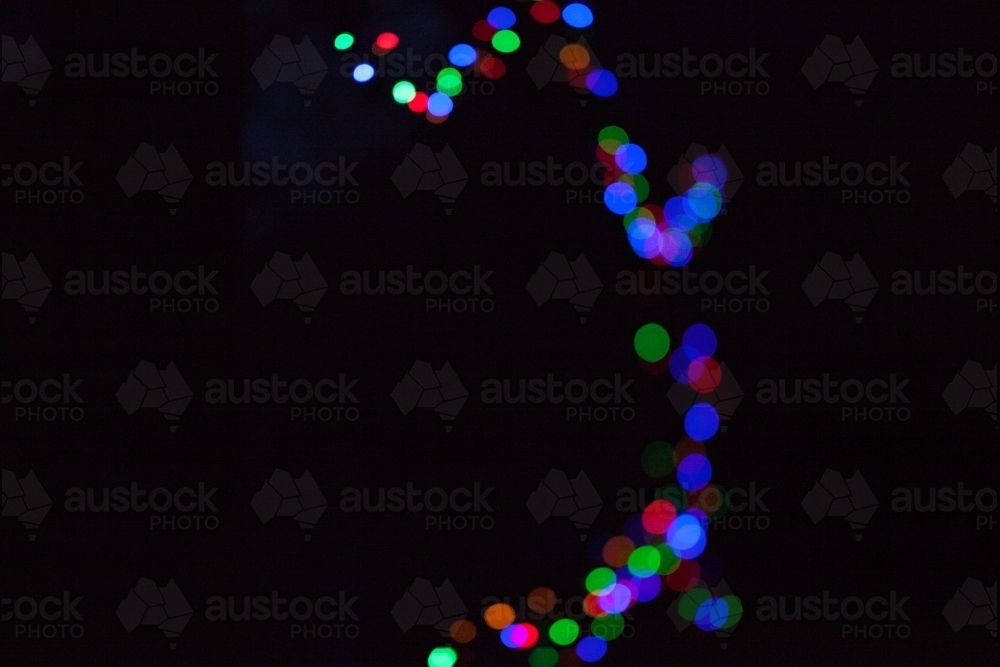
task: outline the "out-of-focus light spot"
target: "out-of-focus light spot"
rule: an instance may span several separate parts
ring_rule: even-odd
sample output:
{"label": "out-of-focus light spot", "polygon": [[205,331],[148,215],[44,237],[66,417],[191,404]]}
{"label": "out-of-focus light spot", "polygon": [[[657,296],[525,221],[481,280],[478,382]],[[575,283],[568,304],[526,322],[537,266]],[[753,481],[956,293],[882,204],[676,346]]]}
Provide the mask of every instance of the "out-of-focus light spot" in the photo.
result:
{"label": "out-of-focus light spot", "polygon": [[728,509],[728,495],[724,488],[717,485],[710,484],[693,495],[693,499],[690,504],[702,510],[707,514],[713,517],[717,517],[725,514]]}
{"label": "out-of-focus light spot", "polygon": [[514,625],[509,625],[500,631],[500,639],[503,644],[509,648],[516,649],[519,647],[513,635]]}
{"label": "out-of-focus light spot", "polygon": [[729,615],[728,605],[724,599],[720,598],[711,598],[701,603],[694,615],[694,622],[697,627],[707,632],[711,632],[721,629]]}
{"label": "out-of-focus light spot", "polygon": [[396,47],[400,42],[399,38],[396,34],[389,32],[384,32],[377,36],[375,42],[375,46],[384,51],[390,51]]}
{"label": "out-of-focus light spot", "polygon": [[713,331],[709,326],[700,323],[692,325],[686,329],[683,335],[683,345],[693,348],[697,351],[699,356],[706,357],[711,357],[715,352],[717,348],[717,338]]}
{"label": "out-of-focus light spot", "polygon": [[561,12],[558,5],[551,0],[542,0],[532,4],[530,11],[531,16],[539,23],[544,24],[550,24],[556,21],[560,18]]}
{"label": "out-of-focus light spot", "polygon": [[628,564],[629,571],[634,575],[641,578],[649,577],[655,574],[660,564],[660,556],[655,547],[647,545],[638,547],[629,557]]}
{"label": "out-of-focus light spot", "polygon": [[609,70],[598,69],[589,73],[586,78],[586,84],[588,89],[594,94],[600,97],[609,97],[618,91],[618,83],[616,77]]}
{"label": "out-of-focus light spot", "polygon": [[572,27],[580,29],[588,27],[592,24],[594,19],[593,14],[589,7],[581,3],[573,3],[566,6],[562,12],[562,17],[565,22]]}
{"label": "out-of-focus light spot", "polygon": [[605,204],[612,212],[620,215],[624,215],[636,207],[637,201],[637,196],[634,189],[626,183],[620,182],[611,184],[606,190],[604,199]]}
{"label": "out-of-focus light spot", "polygon": [[722,195],[714,185],[707,183],[697,183],[688,190],[683,199],[687,213],[699,223],[710,221],[718,215],[722,208]]}
{"label": "out-of-focus light spot", "polygon": [[692,560],[701,554],[707,544],[705,529],[700,520],[690,510],[678,516],[667,531],[666,540],[677,555],[686,560]]}
{"label": "out-of-focus light spot", "polygon": [[657,597],[661,591],[662,585],[660,576],[650,576],[648,577],[638,578],[635,580],[638,591],[636,597],[637,601],[645,603],[651,601]]}
{"label": "out-of-focus light spot", "polygon": [[448,647],[439,647],[433,649],[428,656],[427,663],[428,667],[453,667],[457,661],[458,657],[456,652],[452,649]]}
{"label": "out-of-focus light spot", "polygon": [[689,371],[691,363],[696,359],[700,357],[699,351],[693,347],[683,345],[670,354],[669,365],[671,374],[677,382],[690,383]]}
{"label": "out-of-focus light spot", "polygon": [[477,627],[470,621],[461,619],[452,623],[449,629],[449,633],[454,640],[459,643],[469,643],[474,639],[477,633]]}
{"label": "out-of-focus light spot", "polygon": [[539,633],[536,627],[530,623],[518,623],[508,627],[512,640],[515,644],[516,648],[523,649],[527,649],[533,647],[537,642],[539,638]]}
{"label": "out-of-focus light spot", "polygon": [[598,595],[607,593],[617,582],[617,578],[613,570],[606,567],[599,567],[591,571],[586,578],[585,583],[586,589],[591,593]]}
{"label": "out-of-focus light spot", "polygon": [[627,564],[629,556],[635,550],[635,543],[627,537],[623,536],[617,536],[610,539],[605,545],[602,551],[602,556],[605,563],[609,566],[615,568],[623,567]]}
{"label": "out-of-focus light spot", "polygon": [[673,449],[670,444],[664,441],[652,441],[644,450],[641,456],[641,465],[648,476],[655,478],[662,478],[668,476],[673,469],[674,464],[673,459]]}
{"label": "out-of-focus light spot", "polygon": [[[677,515],[676,507],[670,501],[660,498],[648,504],[643,511],[642,520],[644,529],[650,534],[659,535],[665,534]],[[658,569],[658,565],[653,569]]]}
{"label": "out-of-focus light spot", "polygon": [[688,491],[696,491],[705,487],[711,479],[712,471],[712,467],[709,461],[705,456],[698,454],[694,454],[683,459],[677,469],[677,479],[682,488]]}
{"label": "out-of-focus light spot", "polygon": [[353,69],[353,77],[356,82],[363,83],[370,81],[373,77],[375,73],[375,69],[370,64],[364,63],[360,63]]}
{"label": "out-of-focus light spot", "polygon": [[586,69],[590,63],[590,55],[586,48],[578,44],[568,44],[559,51],[559,60],[566,68],[577,71]]}
{"label": "out-of-focus light spot", "polygon": [[713,359],[709,357],[700,357],[692,362],[688,369],[689,383],[694,390],[700,393],[709,393],[715,390],[721,382],[722,376],[722,371],[720,365]]}
{"label": "out-of-focus light spot", "polygon": [[686,592],[679,597],[677,611],[680,616],[686,620],[693,621],[701,605],[712,599],[711,593],[706,589],[702,587],[696,587]]}
{"label": "out-of-focus light spot", "polygon": [[497,30],[490,25],[489,22],[484,19],[474,24],[472,31],[473,36],[478,40],[486,42],[490,41],[497,31]]}
{"label": "out-of-focus light spot", "polygon": [[573,643],[579,635],[580,630],[578,624],[575,620],[568,618],[563,618],[554,622],[549,629],[549,636],[553,643],[561,646],[565,646]]}
{"label": "out-of-focus light spot", "polygon": [[695,226],[689,233],[693,244],[698,247],[701,247],[708,243],[711,239],[712,233],[712,226],[707,223],[702,223]]}
{"label": "out-of-focus light spot", "polygon": [[622,175],[621,180],[632,186],[636,193],[637,202],[642,203],[648,198],[650,189],[648,181],[642,174],[636,173],[628,173]]}
{"label": "out-of-focus light spot", "polygon": [[393,87],[392,94],[395,101],[401,104],[407,104],[413,100],[416,96],[416,90],[414,84],[408,81],[398,81]]}
{"label": "out-of-focus light spot", "polygon": [[474,64],[478,56],[477,50],[470,45],[464,43],[456,45],[449,51],[448,58],[450,63],[457,67],[467,67]]}
{"label": "out-of-focus light spot", "polygon": [[744,610],[742,602],[739,598],[733,595],[728,595],[721,598],[727,603],[728,615],[719,629],[729,629],[733,627],[739,622],[742,617]]}
{"label": "out-of-focus light spot", "polygon": [[516,33],[510,30],[499,30],[492,38],[491,43],[496,50],[502,53],[510,53],[516,51],[520,45],[520,38]]}
{"label": "out-of-focus light spot", "polygon": [[512,10],[503,6],[492,9],[487,16],[487,21],[494,29],[501,30],[511,28],[516,24],[516,16]]}
{"label": "out-of-focus light spot", "polygon": [[621,636],[624,629],[624,617],[618,613],[614,613],[595,619],[591,622],[591,633],[594,637],[609,641],[613,640]]}
{"label": "out-of-focus light spot", "polygon": [[501,630],[507,627],[513,623],[516,617],[515,610],[509,605],[501,603],[490,605],[484,612],[484,619],[488,626],[496,630]]}
{"label": "out-of-focus light spot", "polygon": [[428,95],[423,92],[416,92],[413,98],[407,105],[412,112],[416,113],[424,113],[427,109]]}
{"label": "out-of-focus light spot", "polygon": [[671,198],[666,202],[665,211],[667,220],[671,228],[686,232],[693,228],[698,222],[697,218],[691,215],[685,197],[676,196]]}
{"label": "out-of-focus light spot", "polygon": [[718,188],[722,188],[726,182],[727,176],[727,169],[724,162],[717,156],[710,154],[698,156],[691,165],[691,175],[695,182],[700,183],[707,183],[713,185]]}
{"label": "out-of-focus light spot", "polygon": [[483,59],[479,66],[479,70],[482,75],[489,79],[497,79],[502,77],[506,71],[506,66],[503,61],[498,58],[490,56]]}
{"label": "out-of-focus light spot", "polygon": [[454,108],[454,104],[450,97],[442,93],[437,92],[432,94],[428,98],[427,111],[431,116],[442,117],[449,115]]}
{"label": "out-of-focus light spot", "polygon": [[598,597],[598,602],[602,609],[609,614],[619,614],[628,609],[633,602],[632,594],[628,586],[621,582],[619,582],[607,593]]}
{"label": "out-of-focus light spot", "polygon": [[428,110],[425,114],[425,118],[432,124],[441,124],[445,122],[450,117],[450,113],[442,116],[433,115]]}
{"label": "out-of-focus light spot", "polygon": [[685,431],[692,439],[704,442],[714,436],[718,430],[720,421],[718,413],[714,407],[706,403],[694,403],[685,415],[684,423]]}
{"label": "out-of-focus light spot", "polygon": [[607,652],[607,641],[596,636],[588,636],[581,640],[576,649],[577,656],[583,661],[592,663],[601,660]]}
{"label": "out-of-focus light spot", "polygon": [[556,667],[559,661],[559,656],[557,651],[550,647],[537,647],[529,655],[528,661],[529,667]]}
{"label": "out-of-focus light spot", "polygon": [[673,572],[667,574],[665,582],[670,589],[680,592],[687,591],[698,586],[701,579],[701,572],[699,564],[695,561],[691,560],[681,560]]}
{"label": "out-of-focus light spot", "polygon": [[662,543],[655,546],[660,555],[660,565],[657,570],[657,574],[664,576],[670,575],[676,572],[680,567],[682,563],[681,559],[668,543]]}
{"label": "out-of-focus light spot", "polygon": [[615,161],[622,170],[630,174],[637,174],[641,172],[646,168],[647,162],[647,157],[645,152],[639,145],[629,143],[621,146],[615,151]]}
{"label": "out-of-focus light spot", "polygon": [[630,142],[628,135],[621,127],[615,126],[608,126],[599,131],[598,137],[598,144],[605,152],[613,156],[619,147]]}
{"label": "out-of-focus light spot", "polygon": [[670,347],[670,338],[668,333],[661,325],[654,323],[647,323],[638,329],[634,337],[634,347],[637,354],[641,359],[650,362],[658,362],[666,356]]}
{"label": "out-of-focus light spot", "polygon": [[659,249],[659,253],[667,263],[673,266],[683,266],[689,262],[693,254],[693,246],[688,235],[678,229],[668,229],[662,234]]}
{"label": "out-of-focus light spot", "polygon": [[351,48],[356,40],[350,32],[343,32],[336,36],[333,42],[334,48],[341,51]]}
{"label": "out-of-focus light spot", "polygon": [[455,69],[451,67],[445,67],[440,70],[437,76],[436,88],[439,92],[453,98],[463,90],[463,84],[461,74]]}
{"label": "out-of-focus light spot", "polygon": [[528,594],[527,604],[530,610],[539,614],[548,614],[556,606],[557,597],[555,593],[551,588],[541,587],[533,590]]}
{"label": "out-of-focus light spot", "polygon": [[585,614],[591,617],[600,617],[607,614],[601,607],[599,603],[599,596],[593,593],[591,593],[584,597],[582,606]]}

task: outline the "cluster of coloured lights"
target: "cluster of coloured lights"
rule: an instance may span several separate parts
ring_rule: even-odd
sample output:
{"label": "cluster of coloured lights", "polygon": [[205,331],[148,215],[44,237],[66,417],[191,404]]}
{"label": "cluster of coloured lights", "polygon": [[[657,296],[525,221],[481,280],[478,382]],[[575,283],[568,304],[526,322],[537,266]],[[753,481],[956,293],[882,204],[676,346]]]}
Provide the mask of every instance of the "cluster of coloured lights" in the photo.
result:
{"label": "cluster of coloured lights", "polygon": [[[599,544],[601,563],[584,577],[586,628],[575,619],[563,618],[546,625],[518,622],[513,607],[500,603],[485,609],[484,619],[508,648],[528,651],[529,667],[556,667],[564,656],[568,661],[598,662],[606,654],[609,642],[621,636],[625,626],[624,613],[636,604],[652,601],[667,589],[679,593],[678,613],[704,631],[730,629],[742,618],[742,603],[734,595],[714,596],[702,583],[702,570],[697,559],[706,552],[708,520],[726,511],[723,491],[711,483],[712,469],[703,444],[718,432],[719,416],[710,404],[696,401],[684,415],[685,438],[675,447],[657,440],[644,450],[641,464],[648,475],[659,479],[675,473],[678,484],[664,486],[665,495],[625,522],[622,533]],[[642,173],[647,165],[647,153],[618,126],[607,126],[598,135],[597,158],[605,164],[605,206],[622,217],[629,242],[638,256],[660,265],[684,266],[711,237],[711,221],[723,210],[722,192],[727,175],[724,163],[716,156],[704,154],[684,169],[678,180],[685,193],[669,199],[663,207],[647,203],[650,187]],[[500,79],[508,69],[499,54],[514,54],[521,46],[516,14],[508,7],[496,7],[472,27],[472,37],[483,46],[458,43],[447,52],[450,66],[442,68],[424,93],[410,80],[397,80],[390,91],[394,101],[438,124],[446,120],[455,109],[454,99],[465,90],[465,79],[475,73],[488,79]],[[708,326],[696,323],[684,332],[681,346],[671,351],[671,338],[663,326],[652,322],[640,328],[634,337],[635,352],[646,369],[667,367],[676,381],[687,383],[698,393],[711,393],[721,381],[721,368],[713,357],[718,340]],[[568,43],[559,53],[559,62],[574,74],[567,81],[603,98],[616,94],[619,85],[612,72],[592,66],[590,52],[583,44]],[[593,11],[581,2],[561,7],[553,0],[534,0],[529,13],[538,24],[553,24],[561,19],[569,27],[580,31],[594,24]],[[529,594],[528,605],[535,613],[546,614],[555,607],[556,594],[542,587]],[[459,655],[452,646],[433,648],[427,659],[428,667],[454,667]],[[401,44],[397,34],[385,31],[376,37],[370,51],[377,56],[386,56]],[[451,626],[451,638],[458,644],[470,643],[478,633],[474,623],[460,619]],[[364,61],[355,66],[351,78],[364,85],[379,74],[374,65]],[[343,52],[356,44],[355,35],[344,31],[333,39],[334,48]]]}
{"label": "cluster of coloured lights", "polygon": [[630,245],[637,255],[659,265],[683,266],[690,262],[697,248],[705,245],[711,237],[711,222],[722,211],[723,203],[722,189],[727,179],[727,170],[723,161],[715,155],[705,154],[683,168],[678,180],[685,193],[670,198],[663,207],[647,202],[651,188],[643,173],[647,164],[646,153],[638,144],[631,142],[625,130],[614,125],[603,128],[598,135],[597,158],[606,165],[604,200],[609,210],[621,216]]}
{"label": "cluster of coloured lights", "polygon": [[[674,447],[663,441],[652,442],[642,453],[642,467],[649,476],[660,480],[674,473],[677,484],[665,485],[659,498],[649,503],[642,512],[627,519],[621,534],[602,541],[596,558],[601,562],[583,578],[587,593],[583,603],[587,628],[569,617],[550,622],[517,622],[515,610],[503,602],[488,607],[483,615],[488,626],[499,631],[502,644],[510,648],[528,651],[529,667],[556,667],[562,658],[590,663],[600,661],[608,651],[609,643],[624,634],[626,612],[637,604],[650,602],[669,590],[678,594],[678,614],[704,631],[729,630],[739,622],[743,613],[742,601],[734,595],[713,596],[702,580],[710,577],[697,560],[706,553],[708,521],[725,513],[724,490],[711,484],[712,468],[704,443],[718,432],[719,416],[709,404],[696,402],[684,416],[686,436]],[[719,367],[712,357],[718,344],[714,332],[704,324],[691,325],[683,334],[681,346],[671,352],[670,334],[658,323],[643,325],[635,334],[634,345],[638,358],[647,363],[667,362],[676,380],[690,384],[697,392],[710,393],[720,381]],[[555,604],[555,593],[547,589],[537,589],[528,596],[528,608],[539,614],[547,614]]]}
{"label": "cluster of coloured lights", "polygon": [[[416,82],[401,79],[393,85],[391,93],[394,101],[409,108],[412,112],[422,114],[432,123],[443,123],[455,109],[455,99],[466,89],[465,80],[474,74],[494,81],[504,76],[507,68],[502,56],[519,51],[522,39],[517,31],[517,16],[513,10],[503,6],[495,8],[473,26],[471,35],[480,46],[464,43],[455,44],[448,52],[449,66],[438,72],[433,82],[424,82],[427,92],[420,91]],[[606,97],[617,91],[617,79],[610,71],[591,67],[589,52],[579,44],[568,44],[560,54],[561,63],[577,75],[570,80],[571,85],[584,87],[596,95]],[[583,3],[571,3],[562,8],[551,0],[532,2],[530,14],[537,23],[550,24],[561,19],[569,27],[582,31],[593,23],[593,12]],[[393,32],[383,32],[375,38],[370,51],[376,56],[386,56],[400,45],[400,37]],[[353,69],[352,77],[358,84],[367,84],[379,75],[376,66],[366,61],[358,63]],[[333,46],[340,51],[346,51],[356,44],[353,33],[343,32],[334,37]]]}

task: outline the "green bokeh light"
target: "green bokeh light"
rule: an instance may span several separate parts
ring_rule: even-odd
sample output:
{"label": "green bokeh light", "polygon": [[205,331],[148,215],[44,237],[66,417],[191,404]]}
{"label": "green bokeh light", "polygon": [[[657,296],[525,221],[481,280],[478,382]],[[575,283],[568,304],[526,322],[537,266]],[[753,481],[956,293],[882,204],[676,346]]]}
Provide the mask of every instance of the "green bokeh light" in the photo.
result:
{"label": "green bokeh light", "polygon": [[516,33],[510,30],[500,30],[492,37],[492,44],[495,49],[502,53],[510,53],[516,51],[520,45],[520,38]]}
{"label": "green bokeh light", "polygon": [[624,618],[621,614],[608,614],[608,615],[594,619],[591,624],[591,634],[607,641],[613,640],[619,637],[623,632],[625,623]]}
{"label": "green bokeh light", "polygon": [[618,147],[629,142],[628,134],[620,127],[612,125],[604,128],[598,133],[598,142],[601,148],[609,154],[614,155]]}
{"label": "green bokeh light", "polygon": [[399,81],[393,86],[392,94],[395,101],[401,104],[406,104],[413,100],[416,95],[416,89],[413,83],[406,81]]}
{"label": "green bokeh light", "polygon": [[343,32],[336,36],[333,42],[334,48],[342,51],[350,48],[354,44],[355,40],[354,36],[348,32]]}
{"label": "green bokeh light", "polygon": [[630,572],[639,577],[648,577],[655,573],[658,569],[660,565],[661,557],[659,552],[656,547],[645,545],[638,548],[630,554],[627,565]]}
{"label": "green bokeh light", "polygon": [[531,667],[554,667],[558,664],[559,656],[556,650],[550,647],[537,647],[529,655],[528,662]]}
{"label": "green bokeh light", "polygon": [[463,90],[463,84],[460,72],[456,68],[446,67],[438,73],[436,86],[438,91],[450,97],[458,95]]}
{"label": "green bokeh light", "polygon": [[655,478],[662,478],[668,476],[672,471],[674,466],[673,457],[673,449],[671,445],[664,441],[653,441],[644,450],[641,456],[641,465],[648,476]]}
{"label": "green bokeh light", "polygon": [[660,558],[660,562],[656,572],[660,575],[666,575],[671,574],[679,568],[681,559],[668,544],[664,542],[659,544],[655,547],[659,553]]}
{"label": "green bokeh light", "polygon": [[588,591],[595,594],[599,594],[610,590],[617,582],[617,577],[612,569],[605,567],[599,567],[590,572],[587,576],[585,584]]}
{"label": "green bokeh light", "polygon": [[744,609],[741,599],[733,595],[727,595],[722,598],[728,606],[728,615],[726,620],[721,629],[730,629],[736,625],[741,620]]}
{"label": "green bokeh light", "polygon": [[428,667],[453,667],[458,658],[457,654],[451,647],[439,647],[433,649],[430,653],[427,661]]}
{"label": "green bokeh light", "polygon": [[704,588],[695,588],[688,591],[682,595],[678,601],[678,612],[681,617],[689,621],[693,621],[697,611],[701,604],[712,597],[710,592]]}
{"label": "green bokeh light", "polygon": [[667,356],[670,346],[670,338],[668,333],[661,325],[654,323],[648,323],[639,328],[634,337],[634,344],[635,350],[639,357],[645,361],[652,363],[658,362]]}
{"label": "green bokeh light", "polygon": [[578,638],[580,629],[577,622],[572,619],[564,618],[556,621],[549,629],[549,637],[556,645],[565,646],[571,644]]}

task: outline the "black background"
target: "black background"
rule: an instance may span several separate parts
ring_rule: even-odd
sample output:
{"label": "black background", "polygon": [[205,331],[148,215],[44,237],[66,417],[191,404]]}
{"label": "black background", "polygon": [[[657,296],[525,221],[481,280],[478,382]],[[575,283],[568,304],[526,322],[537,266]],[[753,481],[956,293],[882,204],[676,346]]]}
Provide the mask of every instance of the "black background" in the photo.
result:
{"label": "black background", "polygon": [[[3,303],[3,379],[81,377],[87,417],[79,423],[27,423],[3,405],[3,467],[21,477],[33,469],[55,503],[32,542],[13,518],[3,522],[3,597],[83,594],[84,639],[15,641],[12,621],[3,624],[5,665],[419,665],[441,640],[429,626],[402,633],[389,611],[415,577],[454,582],[480,631],[475,641],[459,649],[462,665],[526,664],[526,656],[506,651],[478,614],[485,596],[521,596],[540,584],[576,596],[589,562],[572,523],[555,517],[538,526],[523,503],[548,470],[586,471],[606,503],[592,531],[616,531],[625,515],[613,511],[616,489],[658,484],[642,474],[638,455],[652,439],[680,440],[683,424],[665,396],[673,380],[641,373],[630,341],[638,325],[658,320],[676,337],[696,320],[713,326],[720,352],[746,394],[727,429],[708,444],[718,484],[769,487],[767,531],[710,530],[710,545],[747,612],[723,651],[718,638],[693,629],[678,633],[667,617],[669,595],[634,610],[635,638],[613,642],[604,664],[993,665],[997,642],[980,626],[953,633],[940,611],[966,577],[995,582],[997,537],[965,514],[896,514],[889,507],[895,487],[997,487],[996,423],[979,409],[952,416],[940,393],[967,360],[996,363],[998,318],[963,296],[894,296],[888,287],[896,270],[997,270],[996,207],[982,192],[952,197],[940,176],[967,142],[992,150],[997,139],[997,95],[976,95],[974,79],[893,79],[889,63],[894,53],[997,52],[997,3],[872,3],[594,2],[596,22],[583,33],[606,68],[622,53],[767,52],[768,96],[701,96],[699,79],[622,79],[615,97],[579,96],[560,83],[537,90],[523,68],[550,34],[578,35],[561,23],[541,27],[515,2],[523,44],[490,95],[462,95],[448,121],[437,126],[391,102],[387,79],[360,86],[343,76],[330,40],[343,29],[359,35],[358,54],[383,30],[394,30],[415,53],[447,53],[492,6],[488,3],[408,2],[258,2],[3,2],[0,26],[20,42],[33,34],[54,68],[33,108],[15,84],[0,85],[2,161],[83,160],[84,204],[19,205],[3,190],[2,248],[21,259],[32,251],[55,286],[32,325],[17,303]],[[618,217],[599,204],[568,203],[560,187],[485,187],[478,177],[486,162],[593,161],[597,130],[619,124],[648,151],[652,202],[673,196],[666,174],[692,142],[727,147],[746,178],[691,271],[768,270],[768,313],[701,313],[698,296],[630,297],[615,293],[618,272],[652,269],[630,251]],[[354,640],[291,640],[282,623],[209,623],[202,612],[208,596],[261,595],[273,589],[314,597],[342,590],[356,596],[361,636]],[[274,372],[290,378],[358,377],[359,422],[289,423],[286,406],[211,406],[202,399],[207,379],[268,377]],[[217,271],[218,314],[150,314],[144,297],[70,297],[61,289],[66,271],[126,268],[130,265],[175,271],[203,265]],[[265,159],[273,154],[295,161],[359,161],[357,205],[290,205],[279,188],[208,188],[203,171],[207,163]],[[62,507],[66,488],[130,485],[151,487],[215,486],[220,527],[212,532],[149,531],[146,514],[71,514]],[[424,515],[343,514],[337,505],[344,487],[406,486],[490,486],[496,526],[492,531],[424,530]],[[478,399],[483,379],[546,377],[633,378],[634,421],[567,423],[561,405],[496,406]],[[69,79],[62,73],[66,54],[126,51],[216,51],[217,96],[151,97],[147,79]],[[753,396],[759,379],[821,377],[908,378],[908,422],[842,422],[838,405],[762,405]],[[841,205],[839,188],[764,188],[754,182],[758,162],[822,160],[839,162],[908,161],[909,205]],[[838,622],[761,622],[753,614],[760,596],[823,595],[910,596],[908,639],[841,639]],[[342,271],[403,269],[409,263],[417,270],[492,270],[493,312],[426,314],[421,296],[343,296],[336,288]],[[196,612],[172,651],[155,627],[125,633],[113,611],[139,577],[176,581]],[[307,542],[288,518],[261,526],[249,501],[275,468],[311,473],[331,504]],[[311,256],[331,286],[307,326],[292,303],[277,301],[262,309],[248,285],[275,251]],[[249,67],[275,34],[311,37],[330,69],[308,107],[290,84],[260,90]],[[126,416],[113,395],[140,359],[177,365],[195,394],[174,433],[153,409]],[[154,192],[126,199],[113,177],[140,142],[176,146],[195,178],[174,214]],[[565,302],[535,307],[524,285],[550,252],[587,256],[605,285],[584,326]],[[842,302],[811,307],[800,285],[825,252],[863,256],[881,286],[860,325]],[[471,395],[449,432],[429,409],[402,416],[389,393],[415,360],[452,364]],[[858,542],[847,523],[831,517],[813,526],[799,503],[826,468],[849,475],[860,468],[882,504]],[[431,192],[400,197],[389,176],[416,142],[452,147],[470,176],[450,215]],[[881,68],[860,107],[840,83],[811,88],[799,68],[826,34],[863,40]]]}

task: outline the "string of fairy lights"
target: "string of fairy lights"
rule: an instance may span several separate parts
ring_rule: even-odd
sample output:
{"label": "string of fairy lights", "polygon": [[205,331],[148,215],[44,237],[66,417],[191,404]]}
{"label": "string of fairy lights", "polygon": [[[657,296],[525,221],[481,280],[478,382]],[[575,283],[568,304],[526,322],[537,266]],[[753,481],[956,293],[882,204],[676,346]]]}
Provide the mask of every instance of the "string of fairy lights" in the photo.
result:
{"label": "string of fairy lights", "polygon": [[[677,382],[688,384],[696,397],[683,415],[684,436],[674,446],[661,440],[650,443],[640,456],[643,471],[654,480],[677,479],[663,485],[657,498],[625,521],[621,533],[593,545],[597,565],[582,577],[584,618],[551,618],[558,597],[552,589],[541,587],[529,592],[526,605],[543,621],[518,620],[516,609],[503,602],[485,608],[482,621],[498,633],[502,645],[526,653],[529,667],[554,667],[598,662],[607,654],[610,642],[622,636],[626,624],[624,614],[635,605],[653,601],[669,591],[676,593],[679,617],[707,632],[731,630],[743,616],[742,602],[732,594],[715,594],[707,581],[712,566],[699,561],[705,554],[709,522],[726,511],[724,490],[711,483],[713,470],[704,445],[719,431],[720,418],[712,404],[697,397],[710,395],[722,380],[722,370],[714,358],[718,342],[714,331],[703,323],[685,328],[676,347],[665,327],[655,322],[642,325],[632,337],[640,368],[651,374],[668,372]],[[685,266],[712,237],[712,220],[722,212],[727,175],[724,161],[712,154],[701,155],[684,167],[677,179],[682,193],[667,200],[664,206],[649,203],[650,185],[643,173],[648,163],[646,151],[630,139],[625,129],[612,125],[598,131],[595,155],[605,166],[603,202],[612,213],[621,216],[628,244],[636,255],[656,265]],[[471,27],[472,43],[457,43],[447,52],[448,65],[439,70],[431,83],[398,79],[391,88],[392,100],[435,124],[444,123],[456,109],[456,98],[464,92],[469,76],[500,79],[508,72],[504,58],[522,48],[516,12],[500,5]],[[569,73],[564,82],[600,97],[611,97],[619,90],[615,74],[596,65],[589,49],[577,40],[559,49],[559,62]],[[528,11],[533,21],[545,25],[562,21],[570,30],[581,31],[594,25],[594,13],[585,3],[558,4],[552,0],[535,0]],[[478,636],[477,624],[463,618],[450,626],[452,645],[433,647],[427,658],[427,667],[454,667],[461,657],[459,651]],[[400,36],[389,31],[376,35],[370,52],[384,57],[400,45]],[[351,75],[358,84],[369,84],[378,74],[376,67],[360,58]],[[333,39],[333,48],[345,52],[358,44],[354,33],[342,32]]]}

